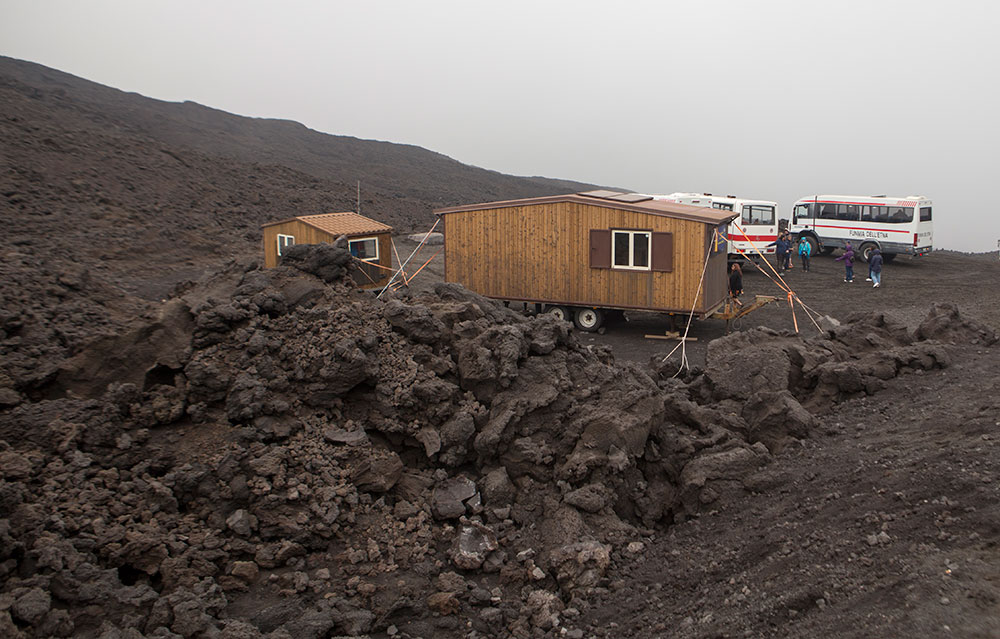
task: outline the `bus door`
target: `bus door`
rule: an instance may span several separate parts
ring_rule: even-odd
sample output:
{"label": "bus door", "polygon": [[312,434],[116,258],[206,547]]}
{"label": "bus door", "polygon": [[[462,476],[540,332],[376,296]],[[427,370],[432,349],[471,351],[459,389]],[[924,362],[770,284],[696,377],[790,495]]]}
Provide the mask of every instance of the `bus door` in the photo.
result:
{"label": "bus door", "polygon": [[794,206],[792,216],[792,226],[802,225],[808,228],[814,228],[816,223],[815,219],[816,203],[812,202],[808,203],[798,204]]}

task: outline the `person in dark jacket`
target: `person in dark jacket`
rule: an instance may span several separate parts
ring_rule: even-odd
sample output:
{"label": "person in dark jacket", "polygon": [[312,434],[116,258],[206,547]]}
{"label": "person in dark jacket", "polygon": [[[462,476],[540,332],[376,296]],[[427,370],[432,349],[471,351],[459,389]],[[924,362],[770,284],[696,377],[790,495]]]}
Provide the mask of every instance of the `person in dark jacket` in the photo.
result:
{"label": "person in dark jacket", "polygon": [[779,273],[783,273],[786,269],[787,265],[788,253],[791,248],[783,233],[782,233],[777,236],[776,241],[766,246],[775,246],[777,269]]}
{"label": "person in dark jacket", "polygon": [[883,258],[879,249],[875,248],[871,253],[869,260],[869,267],[871,278],[873,282],[873,288],[877,288],[880,287],[883,262]]}
{"label": "person in dark jacket", "polygon": [[851,242],[846,242],[844,253],[834,261],[843,261],[845,266],[845,277],[844,282],[853,283],[853,269],[854,251],[850,243]]}
{"label": "person in dark jacket", "polygon": [[730,268],[729,287],[731,297],[739,304],[738,298],[743,292],[742,273],[741,268],[738,263],[733,263]]}

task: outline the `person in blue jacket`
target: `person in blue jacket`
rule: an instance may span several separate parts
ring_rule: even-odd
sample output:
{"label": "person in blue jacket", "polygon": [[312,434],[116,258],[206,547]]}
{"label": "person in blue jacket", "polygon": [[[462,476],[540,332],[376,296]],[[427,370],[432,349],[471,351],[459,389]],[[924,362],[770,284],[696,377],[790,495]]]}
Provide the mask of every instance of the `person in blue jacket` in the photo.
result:
{"label": "person in blue jacket", "polygon": [[798,251],[803,270],[803,272],[808,272],[810,269],[811,246],[804,236],[799,239]]}
{"label": "person in blue jacket", "polygon": [[834,261],[843,261],[845,266],[845,277],[844,282],[850,283],[853,282],[853,269],[854,251],[850,243],[851,242],[846,242],[844,253]]}
{"label": "person in blue jacket", "polygon": [[877,288],[880,287],[883,262],[883,258],[879,249],[875,248],[872,252],[869,258],[869,266],[872,282],[873,280],[873,288]]}

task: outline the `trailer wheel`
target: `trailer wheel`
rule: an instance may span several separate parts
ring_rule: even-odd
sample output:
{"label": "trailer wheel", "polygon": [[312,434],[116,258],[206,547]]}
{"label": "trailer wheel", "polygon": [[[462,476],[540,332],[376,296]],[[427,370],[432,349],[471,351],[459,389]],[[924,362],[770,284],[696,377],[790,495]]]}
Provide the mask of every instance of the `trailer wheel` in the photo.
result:
{"label": "trailer wheel", "polygon": [[878,248],[877,244],[870,242],[863,242],[859,249],[859,252],[863,261],[867,263],[869,261],[873,251]]}
{"label": "trailer wheel", "polygon": [[574,322],[577,328],[586,332],[593,332],[598,330],[604,323],[604,314],[602,310],[591,308],[580,308],[575,310],[574,318]]}
{"label": "trailer wheel", "polygon": [[563,321],[571,321],[571,316],[570,311],[566,307],[560,306],[546,306],[546,313],[550,314]]}

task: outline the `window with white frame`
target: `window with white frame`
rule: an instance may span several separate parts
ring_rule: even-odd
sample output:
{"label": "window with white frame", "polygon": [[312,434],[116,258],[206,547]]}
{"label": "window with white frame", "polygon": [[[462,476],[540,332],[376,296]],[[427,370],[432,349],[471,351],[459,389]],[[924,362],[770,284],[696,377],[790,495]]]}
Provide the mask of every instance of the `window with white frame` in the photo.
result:
{"label": "window with white frame", "polygon": [[350,252],[353,256],[366,261],[378,261],[379,257],[378,252],[378,241],[374,236],[369,238],[361,238],[349,240],[349,248]]}
{"label": "window with white frame", "polygon": [[612,266],[616,269],[650,270],[650,248],[651,232],[645,231],[612,230]]}
{"label": "window with white frame", "polygon": [[291,235],[277,234],[277,252],[278,256],[282,256],[286,248],[295,245],[295,237]]}

